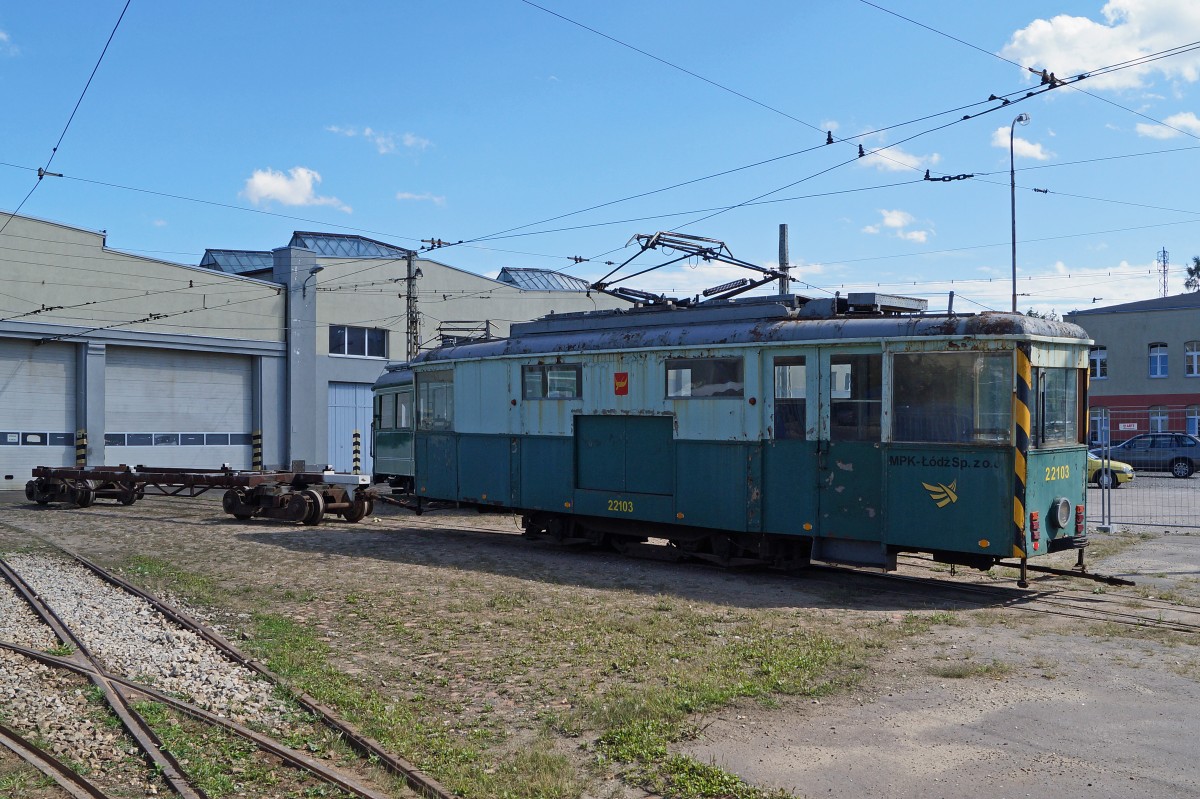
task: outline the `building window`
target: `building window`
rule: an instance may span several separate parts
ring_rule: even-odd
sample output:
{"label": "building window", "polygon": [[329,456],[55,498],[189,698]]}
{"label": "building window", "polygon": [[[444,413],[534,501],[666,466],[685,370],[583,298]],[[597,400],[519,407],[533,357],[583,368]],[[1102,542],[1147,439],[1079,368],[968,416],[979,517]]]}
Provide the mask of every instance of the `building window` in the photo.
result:
{"label": "building window", "polygon": [[522,395],[524,399],[573,399],[581,397],[582,367],[578,364],[542,364],[536,365],[522,366]]}
{"label": "building window", "polygon": [[1164,343],[1151,343],[1148,348],[1149,374],[1149,378],[1164,378],[1168,376],[1168,346]]}
{"label": "building window", "polygon": [[666,397],[673,399],[706,398],[739,398],[744,394],[743,361],[739,358],[702,358],[670,359],[666,360]]}
{"label": "building window", "polygon": [[386,358],[387,331],[383,329],[357,327],[342,325],[330,325],[329,330],[329,354],[334,355],[344,355],[364,357]]}
{"label": "building window", "polygon": [[1149,432],[1156,433],[1167,432],[1169,427],[1169,415],[1165,406],[1152,406],[1149,410]]}
{"label": "building window", "polygon": [[1189,341],[1185,343],[1185,377],[1200,377],[1200,341]]}
{"label": "building window", "polygon": [[1191,405],[1186,407],[1185,416],[1186,432],[1191,435],[1195,436],[1200,435],[1200,405]]}
{"label": "building window", "polygon": [[1107,352],[1106,347],[1095,347],[1090,350],[1089,357],[1089,374],[1092,379],[1105,379],[1108,375]]}

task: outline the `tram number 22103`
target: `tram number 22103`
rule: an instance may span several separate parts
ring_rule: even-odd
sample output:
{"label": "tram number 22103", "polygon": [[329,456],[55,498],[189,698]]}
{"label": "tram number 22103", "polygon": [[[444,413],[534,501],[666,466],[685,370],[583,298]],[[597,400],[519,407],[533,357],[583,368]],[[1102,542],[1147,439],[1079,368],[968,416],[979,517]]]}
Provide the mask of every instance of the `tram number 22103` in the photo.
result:
{"label": "tram number 22103", "polygon": [[1045,466],[1045,481],[1065,480],[1070,478],[1070,469],[1069,465]]}
{"label": "tram number 22103", "polygon": [[607,499],[607,509],[609,512],[632,513],[634,510],[634,504],[631,500],[617,499]]}

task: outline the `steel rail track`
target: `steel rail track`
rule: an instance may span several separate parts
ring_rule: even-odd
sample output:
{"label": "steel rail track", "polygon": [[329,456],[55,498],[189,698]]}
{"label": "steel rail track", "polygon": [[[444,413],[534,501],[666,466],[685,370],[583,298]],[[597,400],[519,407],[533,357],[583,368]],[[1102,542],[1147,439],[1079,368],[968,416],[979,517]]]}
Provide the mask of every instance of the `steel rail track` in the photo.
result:
{"label": "steel rail track", "polygon": [[21,760],[37,769],[52,779],[67,793],[74,799],[111,799],[108,795],[55,757],[22,737],[15,731],[0,724],[0,744],[16,754]]}
{"label": "steel rail track", "polygon": [[50,627],[61,642],[74,647],[76,660],[91,666],[93,673],[88,677],[101,692],[128,732],[175,792],[185,799],[207,799],[207,793],[190,783],[177,759],[168,751],[146,721],[134,709],[126,697],[118,690],[82,641],[61,620],[57,615],[5,561],[0,560],[0,572],[21,595],[33,611]]}
{"label": "steel rail track", "polygon": [[261,662],[245,655],[218,632],[141,588],[132,584],[82,556],[60,546],[50,544],[57,549],[87,568],[103,580],[146,601],[165,616],[180,626],[197,634],[232,660],[255,672],[286,691],[305,710],[321,719],[324,724],[340,734],[355,749],[364,756],[376,761],[394,775],[404,780],[409,788],[428,799],[454,799],[453,793],[405,759],[387,751],[382,744],[367,736],[309,694],[295,689]]}
{"label": "steel rail track", "polygon": [[[251,742],[264,751],[277,757],[289,765],[313,773],[333,785],[363,799],[388,799],[390,798],[363,784],[353,777],[304,753],[286,746],[243,725],[147,685],[118,675],[106,674],[108,678],[128,694],[138,695],[166,705],[195,719],[227,730]],[[7,642],[0,642],[0,647],[51,666],[67,669],[84,676],[90,676],[95,673],[90,667],[76,661]]]}
{"label": "steel rail track", "polygon": [[[1087,594],[1086,601],[1091,602],[1114,604],[1119,600],[1129,600],[1143,603],[1153,608],[1186,616],[1200,617],[1200,607],[1179,604],[1166,600],[1131,596],[1127,593],[1115,592],[1107,593],[1101,594]],[[906,560],[908,566],[929,571],[935,571],[931,565],[925,565],[935,563],[931,559],[907,555]],[[1054,592],[1059,595],[1074,596],[1075,590],[1070,588],[1065,588]]]}
{"label": "steel rail track", "polygon": [[[999,601],[999,606],[1027,612],[1093,621],[1106,621],[1127,626],[1156,629],[1195,635],[1200,633],[1200,624],[1170,621],[1136,614],[1086,606],[1058,599],[1044,592],[964,584],[935,578],[890,574],[877,574],[834,566],[813,566],[821,571],[842,574],[851,574],[874,581],[884,581],[970,595],[976,595]],[[997,602],[980,600],[972,600],[972,605],[979,607],[995,607]],[[890,592],[910,596],[919,596],[919,592],[896,589],[885,589]],[[1037,607],[1037,602],[1050,607]]]}
{"label": "steel rail track", "polygon": [[[971,594],[980,594],[1000,600],[1003,606],[1030,612],[1096,621],[1106,621],[1136,627],[1149,627],[1188,634],[1200,634],[1200,625],[1184,621],[1169,621],[1135,613],[1087,606],[1080,601],[1048,595],[1043,592],[989,586],[971,585],[930,577],[890,574],[879,574],[850,567],[814,565],[808,569],[914,584]],[[509,536],[520,535],[520,531],[509,532],[498,529],[456,524],[450,529],[431,524],[410,522],[405,525],[412,529],[438,529],[456,532],[479,533]],[[1183,615],[1200,615],[1200,609],[1163,604],[1159,608]],[[697,561],[698,565],[721,568],[711,562]],[[1051,607],[1035,607],[1031,602],[1037,602]],[[896,592],[916,596],[916,591]],[[972,602],[978,606],[991,603]],[[1069,614],[1069,609],[1082,612]],[[1013,596],[1013,592],[1021,590],[1020,594]],[[1096,601],[1089,598],[1088,603]],[[919,561],[928,559],[914,558]]]}

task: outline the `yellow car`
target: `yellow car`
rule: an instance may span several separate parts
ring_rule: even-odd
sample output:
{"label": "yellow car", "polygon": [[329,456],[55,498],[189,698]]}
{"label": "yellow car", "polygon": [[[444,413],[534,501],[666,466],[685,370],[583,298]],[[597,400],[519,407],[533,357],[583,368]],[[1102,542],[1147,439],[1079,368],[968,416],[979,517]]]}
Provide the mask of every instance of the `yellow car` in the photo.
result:
{"label": "yellow car", "polygon": [[1087,455],[1088,474],[1087,479],[1088,483],[1093,483],[1099,487],[1106,487],[1119,488],[1134,479],[1134,469],[1129,464],[1115,460],[1109,461],[1109,470],[1103,469],[1103,460],[1090,452]]}

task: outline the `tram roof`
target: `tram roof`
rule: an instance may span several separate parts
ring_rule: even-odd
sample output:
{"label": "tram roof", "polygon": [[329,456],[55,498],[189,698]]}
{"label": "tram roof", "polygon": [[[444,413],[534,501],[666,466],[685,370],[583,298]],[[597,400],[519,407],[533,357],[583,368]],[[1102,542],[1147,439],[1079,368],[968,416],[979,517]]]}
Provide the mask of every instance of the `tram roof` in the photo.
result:
{"label": "tram roof", "polygon": [[413,380],[412,372],[407,362],[391,362],[386,365],[384,373],[376,380],[372,387],[373,390],[391,386],[411,384]]}
{"label": "tram roof", "polygon": [[978,337],[1061,338],[1089,341],[1088,333],[1075,324],[1015,313],[945,314],[906,313],[887,309],[900,307],[861,299],[877,295],[859,295],[821,300],[782,296],[683,307],[662,305],[545,316],[531,322],[511,325],[510,337],[443,346],[419,356],[415,363],[455,359],[605,350],[650,349],[709,345],[713,346],[795,341],[825,341],[901,338],[909,337],[950,338]]}

